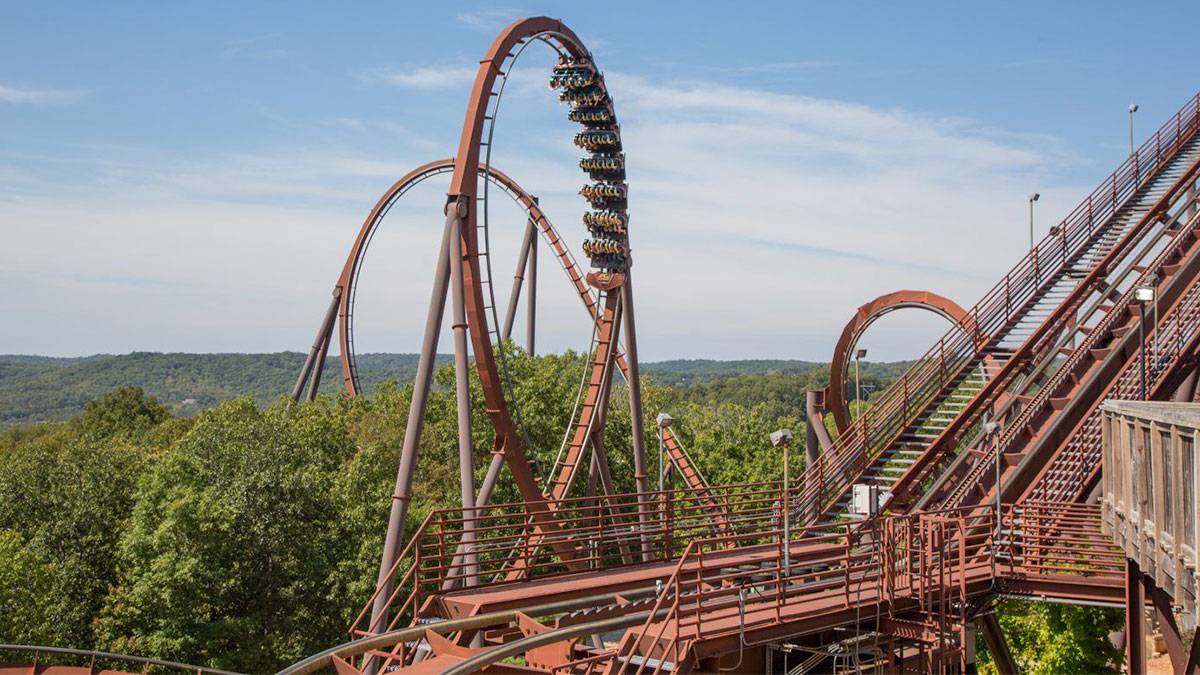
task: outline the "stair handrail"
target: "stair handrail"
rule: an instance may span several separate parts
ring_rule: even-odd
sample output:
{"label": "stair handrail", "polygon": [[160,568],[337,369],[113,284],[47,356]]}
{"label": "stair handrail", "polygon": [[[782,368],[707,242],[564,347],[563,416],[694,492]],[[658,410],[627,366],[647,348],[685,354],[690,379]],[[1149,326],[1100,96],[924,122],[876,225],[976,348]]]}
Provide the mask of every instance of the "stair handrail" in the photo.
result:
{"label": "stair handrail", "polygon": [[[1190,348],[1200,337],[1200,332],[1196,331],[1197,319],[1195,313],[1200,306],[1200,300],[1197,296],[1197,285],[1200,281],[1193,280],[1190,286],[1184,289],[1161,317],[1159,325],[1153,327],[1146,336],[1147,344],[1153,343],[1153,351],[1147,355],[1146,370],[1148,392],[1155,391],[1170,374],[1173,366],[1178,363],[1179,358],[1192,353]],[[1138,372],[1133,366],[1140,363],[1144,355],[1136,352],[1122,367],[1109,390],[1118,392],[1119,397],[1126,395],[1120,393],[1123,387],[1133,388],[1137,386]],[[1030,487],[1030,494],[1043,502],[1048,499],[1039,488],[1041,476]],[[1175,336],[1175,344],[1166,343],[1166,350],[1161,346],[1165,341],[1159,339],[1165,331],[1172,331]],[[1185,325],[1190,325],[1192,333],[1185,350],[1183,340]],[[1086,424],[1095,410],[1079,421],[1080,426]],[[1050,472],[1057,456],[1047,463],[1045,471]],[[1190,224],[1193,229],[1199,224],[1194,216]],[[1087,478],[1076,473],[1078,478]]]}
{"label": "stair handrail", "polygon": [[[801,513],[820,514],[824,509],[824,496],[832,485],[836,485],[835,495],[840,494],[851,479],[848,474],[873,460],[875,447],[885,450],[900,432],[918,416],[942,387],[957,376],[962,367],[980,354],[997,318],[1001,327],[1024,314],[1014,314],[1013,285],[1017,281],[1021,303],[1064,265],[1069,258],[1068,253],[1092,238],[1094,225],[1106,223],[1137,190],[1143,179],[1157,171],[1158,160],[1144,173],[1142,156],[1161,158],[1163,139],[1173,135],[1168,146],[1174,150],[1179,147],[1184,136],[1194,133],[1200,110],[1199,92],[1133,153],[1056,227],[1052,228],[1039,244],[1031,250],[968,312],[969,318],[965,326],[956,325],[882,394],[812,467],[808,467],[795,482]],[[1058,266],[1052,270],[1043,268],[1042,261],[1052,261],[1059,257]],[[871,434],[886,441],[872,444]],[[838,483],[830,484],[824,479],[828,474]],[[946,367],[948,349],[951,367]],[[915,393],[918,405],[912,405]]]}
{"label": "stair handrail", "polygon": [[1179,253],[1187,238],[1183,236],[1189,227],[1193,227],[1197,220],[1194,216],[1172,239],[1137,278],[1136,282],[1117,300],[1097,325],[1088,331],[1083,340],[1054,372],[1011,422],[1006,425],[997,442],[990,445],[962,481],[958,482],[945,503],[951,507],[959,505],[969,489],[980,480],[1001,447],[1007,450],[1018,434],[1023,434],[1033,415],[1042,411],[1083,357],[1094,347],[1101,337],[1109,337],[1119,316],[1127,320],[1126,311],[1134,299],[1135,289],[1153,277],[1162,278],[1160,274],[1168,259]]}
{"label": "stair handrail", "polygon": [[[412,606],[414,613],[421,608],[415,606],[419,598],[420,580],[417,576],[420,568],[419,552],[422,538],[434,519],[436,511],[430,511],[416,530],[409,538],[407,544],[400,554],[396,556],[395,561],[385,577],[378,583],[360,611],[350,625],[349,634],[351,639],[357,639],[376,633],[376,626],[358,627],[369,614],[377,597],[381,594],[385,585],[390,584],[392,588],[386,606],[390,609],[405,586],[412,580],[413,587],[404,603],[389,623],[391,626],[402,614],[404,609]],[[413,559],[397,583],[396,575],[402,564],[410,555]],[[385,613],[380,620],[387,619]]]}

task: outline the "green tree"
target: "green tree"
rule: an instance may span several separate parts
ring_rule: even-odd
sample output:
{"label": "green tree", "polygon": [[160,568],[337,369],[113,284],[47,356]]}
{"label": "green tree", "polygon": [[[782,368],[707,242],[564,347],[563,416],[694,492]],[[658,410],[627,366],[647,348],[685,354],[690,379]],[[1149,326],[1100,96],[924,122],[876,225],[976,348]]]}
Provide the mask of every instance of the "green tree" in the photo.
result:
{"label": "green tree", "polygon": [[[1048,603],[1031,603],[1011,601],[1000,605],[998,618],[1014,658],[1021,670],[1035,675],[1082,674],[1120,672],[1124,654],[1113,646],[1108,636],[1123,625],[1124,615],[1120,610]],[[996,673],[995,667],[986,649],[980,649],[980,673]]]}
{"label": "green tree", "polygon": [[36,550],[28,546],[20,532],[8,529],[0,529],[0,640],[11,643],[44,644],[54,641],[61,636],[55,634],[45,611],[46,603],[52,600],[58,591],[53,567],[39,555]]}
{"label": "green tree", "polygon": [[226,403],[200,417],[192,428],[160,458],[138,487],[135,508],[120,542],[121,577],[106,604],[97,628],[103,645],[111,649],[252,672],[265,672],[337,641],[345,627],[338,600],[330,596],[331,577],[348,544],[341,534],[335,476],[339,467],[353,453],[342,402],[333,399],[306,406],[277,405],[263,412],[244,399]]}
{"label": "green tree", "polygon": [[149,453],[141,443],[165,443],[168,435],[161,428],[167,414],[138,389],[123,389],[95,400],[73,424],[38,425],[36,432],[7,434],[0,452],[0,528],[19,534],[25,554],[22,565],[37,559],[51,577],[53,591],[35,599],[24,615],[38,617],[28,631],[61,646],[93,647],[92,624],[115,577],[115,562],[120,529],[132,506],[132,495]]}

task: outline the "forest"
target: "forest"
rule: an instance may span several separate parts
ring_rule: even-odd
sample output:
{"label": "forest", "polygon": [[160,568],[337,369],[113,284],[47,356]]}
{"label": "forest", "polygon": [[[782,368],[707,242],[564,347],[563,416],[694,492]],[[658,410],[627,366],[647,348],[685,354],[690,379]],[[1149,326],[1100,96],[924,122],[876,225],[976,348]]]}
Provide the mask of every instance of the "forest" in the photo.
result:
{"label": "forest", "polygon": [[[213,377],[212,401],[182,414],[160,401],[156,389],[124,386],[96,394],[65,420],[13,423],[0,432],[0,633],[0,642],[69,646],[151,656],[249,673],[268,672],[344,640],[347,626],[373,588],[411,389],[397,376],[374,385],[368,395],[348,399],[333,385],[315,402],[295,405],[281,395],[292,383],[282,379],[272,394]],[[705,476],[714,483],[778,480],[782,467],[767,435],[781,426],[800,430],[804,388],[821,384],[826,365],[747,361],[722,371],[719,362],[675,362],[674,367],[649,367],[644,387],[648,430],[656,413],[667,410],[678,420],[676,429]],[[1001,622],[1024,669],[1034,673],[1097,672],[1121,660],[1106,638],[1123,621],[1119,611],[1012,602],[1001,607]],[[521,417],[539,466],[550,466],[568,420],[585,357],[575,353],[528,357],[506,346]],[[434,507],[453,505],[458,498],[456,430],[452,368],[444,364],[437,372],[422,443],[410,530]],[[626,398],[615,391],[606,437],[617,483],[627,489],[633,484],[628,451],[631,426]],[[491,444],[490,427],[476,394],[477,473],[482,474]],[[871,388],[884,386],[899,368],[864,369]],[[515,500],[515,491],[503,480],[492,501]],[[145,367],[170,370],[169,361],[149,356]],[[793,452],[793,476],[803,469],[803,452]],[[87,359],[57,368],[93,367]],[[38,366],[10,360],[5,367]]]}
{"label": "forest", "polygon": [[[139,386],[175,415],[193,415],[228,399],[249,395],[257,404],[267,405],[282,393],[290,392],[306,355],[297,352],[204,354],[136,352],[122,355],[101,354],[85,357],[65,358],[25,355],[0,355],[0,425],[51,420],[66,420],[82,411],[87,402],[120,386]],[[674,360],[642,364],[643,371],[665,385],[689,386],[740,375],[772,375],[777,382],[817,383],[828,377],[826,364],[787,360]],[[417,355],[402,353],[366,353],[358,356],[356,362],[361,383],[367,392],[386,382],[411,382],[416,369]],[[872,387],[895,378],[908,363],[863,363],[864,383]],[[341,364],[337,357],[328,358],[319,389],[325,393],[342,389]],[[755,380],[727,385],[740,390],[758,389]],[[449,362],[449,355],[440,355],[439,362]]]}

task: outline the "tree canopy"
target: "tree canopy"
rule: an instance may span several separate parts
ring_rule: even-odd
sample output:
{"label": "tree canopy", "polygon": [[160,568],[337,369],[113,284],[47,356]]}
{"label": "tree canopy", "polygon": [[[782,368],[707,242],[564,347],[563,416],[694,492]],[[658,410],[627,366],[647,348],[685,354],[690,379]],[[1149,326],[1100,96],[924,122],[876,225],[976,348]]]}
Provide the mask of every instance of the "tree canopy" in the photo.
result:
{"label": "tree canopy", "polygon": [[[247,672],[268,672],[344,640],[349,623],[373,589],[412,388],[384,383],[357,399],[333,392],[297,406],[280,397],[265,406],[249,396],[228,400],[194,416],[178,416],[139,388],[119,388],[91,400],[69,421],[19,425],[0,431],[0,578],[0,642],[27,642],[131,653]],[[797,398],[821,375],[805,371],[710,378],[694,384],[670,386],[645,378],[646,447],[655,449],[653,416],[663,410],[676,417],[675,430],[710,483],[778,480],[781,460],[766,438],[777,427],[803,428]],[[587,358],[577,353],[529,357],[506,345],[521,430],[540,474],[550,469],[563,440]],[[1113,617],[1083,608],[1006,609],[1001,621],[1029,668],[1037,672],[1085,672],[1114,661],[1099,639]],[[457,435],[452,367],[442,366],[435,375],[407,527],[413,529],[430,509],[458,502]],[[626,386],[617,379],[606,434],[618,490],[634,487],[629,448],[631,427]],[[473,439],[478,480],[490,459],[491,432],[475,380]],[[499,483],[495,502],[519,499],[510,481]],[[803,466],[803,434],[798,432],[793,471]]]}

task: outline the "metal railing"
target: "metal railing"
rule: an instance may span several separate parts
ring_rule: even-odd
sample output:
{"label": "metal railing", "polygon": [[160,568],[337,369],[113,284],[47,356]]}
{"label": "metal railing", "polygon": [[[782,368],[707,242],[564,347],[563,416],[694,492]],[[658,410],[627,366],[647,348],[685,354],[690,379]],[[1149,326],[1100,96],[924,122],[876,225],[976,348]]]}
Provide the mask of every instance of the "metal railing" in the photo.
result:
{"label": "metal railing", "polygon": [[[1193,346],[1200,337],[1200,280],[1192,280],[1180,297],[1162,316],[1158,325],[1151,328],[1147,333],[1146,363],[1147,391],[1152,394],[1167,380],[1177,365],[1183,362],[1193,354]],[[1081,487],[1089,484],[1093,473],[1099,469],[1101,437],[1100,428],[1101,412],[1097,404],[1091,411],[1067,444],[1066,449],[1051,460],[1044,477],[1036,483],[1032,495],[1040,499],[1056,499],[1066,496],[1075,496],[1063,486]],[[1125,364],[1104,398],[1135,400],[1141,398],[1140,387],[1143,354],[1140,350]]]}
{"label": "metal railing", "polygon": [[855,610],[854,623],[869,622],[873,616],[913,612],[946,647],[952,630],[968,621],[966,599],[973,594],[991,592],[1006,580],[1046,579],[1119,587],[1124,578],[1124,555],[1100,533],[1100,507],[1091,505],[1032,502],[1002,505],[998,536],[994,507],[982,506],[925,512],[877,519],[864,526],[793,543],[790,559],[786,563],[780,542],[739,549],[741,565],[714,550],[715,539],[692,541],[681,557],[640,629],[629,631],[608,658],[622,672],[658,674],[687,657],[689,644],[733,631],[741,634],[783,623],[842,617]]}
{"label": "metal railing", "polygon": [[[469,510],[454,508],[431,511],[415,531],[386,578],[392,587],[387,600],[390,619],[373,626],[367,625],[371,606],[380,592],[373,593],[351,625],[351,638],[388,631],[418,616],[430,596],[458,588],[652,562],[664,563],[678,558],[692,540],[719,537],[727,547],[767,542],[780,525],[781,481],[709,487],[703,494],[684,487],[671,490],[571,498],[555,502],[556,531],[547,532],[537,527],[533,502],[490,505]],[[649,522],[641,523],[638,516],[647,504],[653,508]],[[569,561],[563,558],[562,551],[572,551]],[[462,540],[466,530],[473,539]]]}
{"label": "metal railing", "polygon": [[[239,675],[234,672],[158,659],[99,651],[46,646],[11,644],[0,644],[0,654],[14,653],[31,654],[33,659],[31,673],[38,672],[53,666],[43,661],[44,656],[61,657],[74,662],[86,661],[89,671],[115,674],[120,671],[106,669],[105,664],[135,665],[142,673],[159,672],[186,672],[198,675]],[[53,658],[50,660],[63,660],[63,658]],[[0,666],[0,670],[8,671]],[[97,671],[98,666],[102,671]]]}
{"label": "metal railing", "polygon": [[876,400],[796,482],[798,508],[802,514],[820,514],[831,500],[836,500],[861,471],[893,443],[960,374],[964,368],[985,356],[984,350],[999,331],[1018,321],[1048,282],[1057,279],[1149,177],[1155,175],[1167,157],[1171,156],[1195,133],[1200,112],[1200,94],[1196,95],[1083,201],[969,310],[965,325],[954,327]]}
{"label": "metal railing", "polygon": [[[1062,388],[1075,373],[1082,360],[1092,358],[1091,350],[1102,340],[1109,339],[1118,325],[1130,319],[1135,289],[1155,278],[1160,280],[1170,277],[1165,272],[1166,266],[1195,242],[1194,237],[1181,234],[1195,222],[1194,217],[1192,222],[1182,227],[1177,235],[1150,262],[1098,323],[1088,329],[1081,342],[1073,350],[1005,428],[997,442],[983,449],[983,454],[950,494],[945,503],[949,507],[960,504],[971,488],[986,480],[997,452],[1010,451],[1015,442],[1028,442],[1028,429],[1035,415],[1043,413],[1049,406],[1052,398],[1062,395]],[[1170,349],[1161,354],[1169,359],[1180,355]],[[1177,206],[1186,209],[1192,200],[1182,200]],[[1167,313],[1165,324],[1170,322],[1175,316]],[[1130,369],[1126,369],[1126,379]]]}

